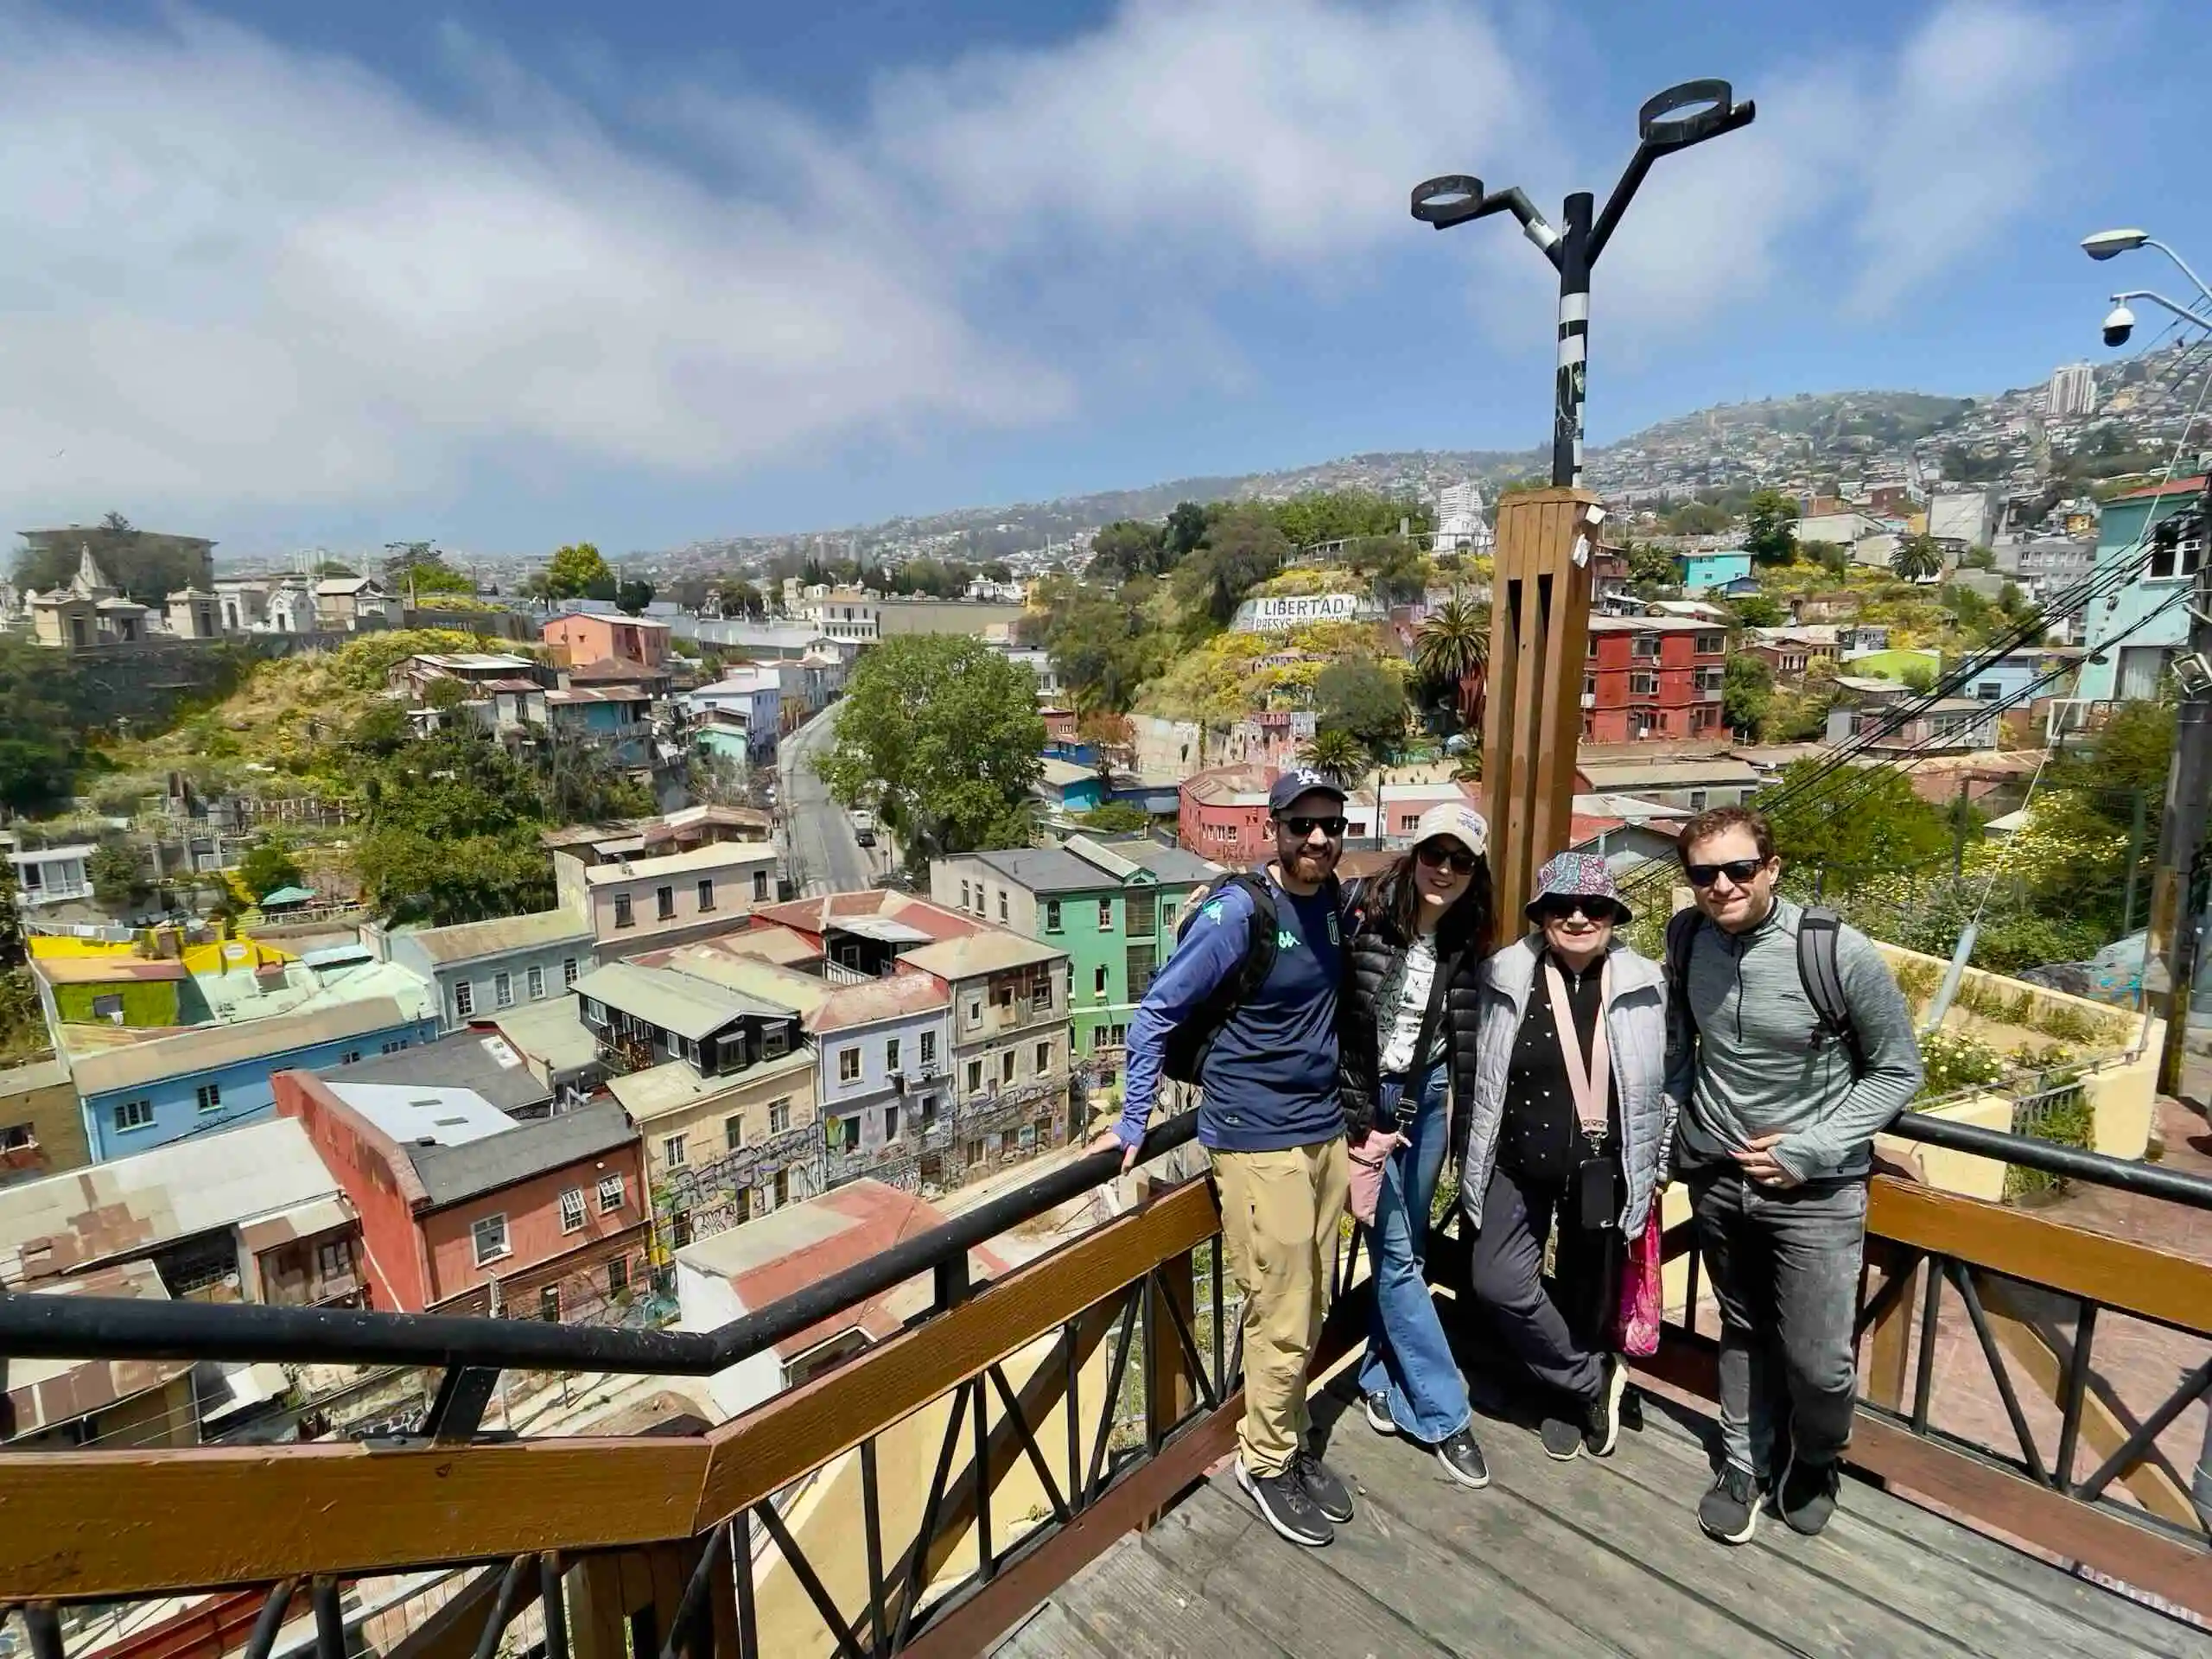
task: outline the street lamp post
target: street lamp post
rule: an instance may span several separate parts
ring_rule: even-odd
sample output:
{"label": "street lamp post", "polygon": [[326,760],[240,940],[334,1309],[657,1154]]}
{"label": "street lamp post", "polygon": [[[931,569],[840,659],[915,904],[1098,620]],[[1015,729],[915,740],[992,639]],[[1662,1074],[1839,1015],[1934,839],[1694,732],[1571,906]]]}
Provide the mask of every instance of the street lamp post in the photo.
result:
{"label": "street lamp post", "polygon": [[[2179,545],[2193,537],[2199,549],[2192,594],[2185,604],[2187,638],[2172,664],[2181,694],[2152,891],[2147,948],[2167,969],[2166,1033],[2157,1081],[2161,1092],[2178,1094],[2196,969],[2196,907],[2207,853],[2207,818],[2212,816],[2212,484],[2208,484],[2196,505],[2153,530],[2151,537],[2175,548],[2176,574],[2180,574]],[[2100,262],[2147,245],[2163,253],[2189,278],[2206,308],[2184,305],[2148,290],[2131,290],[2113,296],[2117,308],[2105,320],[2104,339],[2110,346],[2124,343],[2134,322],[2126,301],[2148,299],[2202,329],[2212,330],[2212,293],[2178,253],[2138,228],[2101,232],[2082,239],[2083,251]],[[2197,1503],[2212,1513],[2212,1424],[2208,1424],[2205,1455],[2194,1482]]]}
{"label": "street lamp post", "polygon": [[1411,214],[1440,231],[1503,211],[1512,213],[1528,237],[1557,269],[1560,276],[1552,483],[1556,487],[1579,486],[1582,474],[1590,273],[1656,159],[1751,124],[1756,114],[1753,102],[1734,103],[1729,82],[1708,79],[1679,84],[1648,99],[1638,112],[1639,143],[1602,211],[1593,216],[1594,197],[1590,192],[1573,192],[1563,201],[1563,229],[1550,225],[1518,187],[1488,193],[1478,177],[1449,175],[1425,181],[1412,192]]}

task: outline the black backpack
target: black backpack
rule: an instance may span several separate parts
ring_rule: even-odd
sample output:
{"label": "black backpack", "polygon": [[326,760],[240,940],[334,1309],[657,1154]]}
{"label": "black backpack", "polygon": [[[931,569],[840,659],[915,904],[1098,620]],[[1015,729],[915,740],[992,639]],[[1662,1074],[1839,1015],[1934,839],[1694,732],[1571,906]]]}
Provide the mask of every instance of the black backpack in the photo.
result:
{"label": "black backpack", "polygon": [[1178,1082],[1197,1084],[1205,1056],[1222,1027],[1239,1007],[1256,994],[1272,972],[1277,956],[1278,917],[1271,884],[1262,876],[1241,872],[1224,876],[1202,891],[1188,906],[1176,930],[1179,946],[1205,905],[1232,887],[1242,887],[1250,898],[1253,909],[1244,963],[1237,973],[1224,978],[1199,1006],[1166,1035],[1161,1067],[1166,1076]]}
{"label": "black backpack", "polygon": [[[1815,1042],[1841,1041],[1856,1078],[1867,1070],[1865,1056],[1840,979],[1838,944],[1841,917],[1831,909],[1810,906],[1802,911],[1796,942],[1796,958],[1801,983],[1819,1022]],[[1693,906],[1669,917],[1665,933],[1665,967],[1668,982],[1693,1033],[1697,1024],[1686,992],[1690,957],[1702,913]]]}

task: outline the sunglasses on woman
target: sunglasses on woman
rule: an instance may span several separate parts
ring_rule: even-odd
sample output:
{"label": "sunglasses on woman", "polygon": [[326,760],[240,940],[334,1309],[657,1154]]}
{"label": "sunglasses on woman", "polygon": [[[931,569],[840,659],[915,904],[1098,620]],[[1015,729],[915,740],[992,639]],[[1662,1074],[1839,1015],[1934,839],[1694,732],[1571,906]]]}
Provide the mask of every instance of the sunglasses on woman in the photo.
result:
{"label": "sunglasses on woman", "polygon": [[1766,865],[1764,858],[1744,858],[1715,864],[1691,864],[1686,869],[1687,879],[1694,887],[1700,889],[1710,888],[1724,873],[1733,886],[1740,887],[1746,886]]}
{"label": "sunglasses on woman", "polygon": [[1446,869],[1456,874],[1466,874],[1473,872],[1478,861],[1477,855],[1460,847],[1441,842],[1429,842],[1416,849],[1416,857],[1422,865],[1432,870]]}
{"label": "sunglasses on woman", "polygon": [[1591,922],[1600,924],[1615,921],[1616,916],[1611,900],[1567,895],[1553,895],[1539,900],[1536,908],[1537,916],[1545,922],[1561,921],[1578,915]]}

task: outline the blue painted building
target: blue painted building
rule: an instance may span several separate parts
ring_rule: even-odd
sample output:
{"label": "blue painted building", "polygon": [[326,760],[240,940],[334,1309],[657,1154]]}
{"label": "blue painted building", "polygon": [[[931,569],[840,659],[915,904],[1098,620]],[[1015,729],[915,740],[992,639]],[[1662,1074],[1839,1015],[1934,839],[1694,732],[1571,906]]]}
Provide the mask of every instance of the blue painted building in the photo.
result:
{"label": "blue painted building", "polygon": [[362,1058],[435,1040],[438,1020],[410,1013],[391,995],[353,999],[328,1006],[187,1030],[177,1034],[72,1054],[69,1065],[81,1100],[88,1151],[95,1163],[142,1151],[203,1132],[267,1116],[273,1108],[272,1075],[282,1070],[330,1070]]}
{"label": "blue painted building", "polygon": [[[2157,696],[2168,664],[2186,639],[2190,621],[2184,604],[2177,603],[2145,622],[2193,582],[2203,550],[2201,538],[2160,549],[2153,543],[2142,571],[2111,600],[2090,604],[2085,620],[2088,656],[2082,667],[2075,695],[2084,700],[2144,700]],[[2142,558],[2146,531],[2196,503],[2206,484],[2200,475],[2132,492],[2106,503],[2100,523],[2095,570],[2101,575],[2123,561]]]}
{"label": "blue painted building", "polygon": [[1681,572],[1681,586],[1685,595],[1699,594],[1751,576],[1752,561],[1750,552],[1738,549],[1677,555],[1676,563]]}

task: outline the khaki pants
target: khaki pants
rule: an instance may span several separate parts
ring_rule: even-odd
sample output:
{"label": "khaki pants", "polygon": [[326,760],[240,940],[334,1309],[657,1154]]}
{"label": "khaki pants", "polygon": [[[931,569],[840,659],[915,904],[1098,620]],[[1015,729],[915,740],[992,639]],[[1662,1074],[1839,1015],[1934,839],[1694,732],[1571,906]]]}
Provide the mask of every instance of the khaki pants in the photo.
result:
{"label": "khaki pants", "polygon": [[1345,1142],[1340,1138],[1309,1146],[1266,1152],[1213,1152],[1211,1156],[1220,1200],[1226,1263],[1230,1278],[1244,1297],[1242,1319],[1245,1402],[1239,1441],[1245,1467],[1256,1476],[1279,1474],[1307,1441],[1310,1427],[1306,1384],[1309,1364],[1326,1310],[1334,1249],[1349,1189]]}

